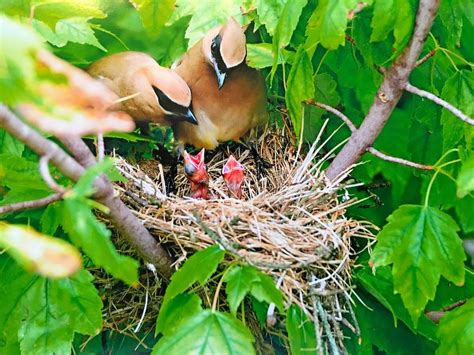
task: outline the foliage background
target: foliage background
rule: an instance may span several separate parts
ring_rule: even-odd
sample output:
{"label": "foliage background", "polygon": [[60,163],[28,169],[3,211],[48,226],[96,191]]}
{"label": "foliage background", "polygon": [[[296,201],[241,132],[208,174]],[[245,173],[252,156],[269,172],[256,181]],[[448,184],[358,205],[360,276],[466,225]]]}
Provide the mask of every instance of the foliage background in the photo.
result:
{"label": "foliage background", "polygon": [[[278,122],[278,107],[286,106],[297,134],[302,130],[304,142],[311,142],[325,119],[329,119],[329,133],[338,130],[330,142],[330,148],[342,143],[351,133],[337,118],[316,107],[302,104],[303,100],[311,98],[338,108],[359,125],[370,108],[383,77],[380,68],[389,66],[407,45],[413,29],[418,2],[411,0],[358,2],[354,0],[250,0],[200,1],[168,0],[102,1],[98,0],[58,1],[36,0],[26,1],[2,0],[0,11],[18,22],[12,22],[1,16],[0,100],[12,106],[22,101],[42,100],[37,84],[44,79],[35,69],[31,51],[45,43],[53,53],[75,65],[83,68],[104,55],[126,50],[145,51],[168,67],[210,28],[233,16],[248,27],[248,63],[261,69],[267,79],[271,117]],[[371,260],[378,268],[374,275],[369,266],[369,255],[361,255],[354,272],[357,285],[356,311],[361,329],[361,341],[351,336],[346,344],[351,353],[372,353],[378,350],[394,353],[432,352],[445,353],[472,353],[474,334],[474,276],[471,269],[473,261],[465,258],[461,241],[474,238],[473,198],[474,160],[474,129],[433,103],[406,92],[400,101],[375,144],[376,148],[389,154],[422,163],[439,166],[442,171],[421,171],[384,161],[366,154],[351,176],[368,185],[358,192],[360,198],[371,196],[370,201],[349,211],[352,216],[371,220],[383,229]],[[52,280],[25,272],[4,253],[0,258],[0,330],[0,343],[7,351],[32,353],[44,351],[68,352],[75,334],[96,335],[101,329],[101,300],[88,271],[84,269],[68,279]],[[414,70],[409,78],[412,84],[440,96],[469,115],[474,114],[473,31],[474,7],[471,1],[443,0],[422,55],[433,51],[433,56]],[[99,266],[129,284],[137,281],[137,262],[118,254],[110,240],[110,232],[93,216],[88,180],[76,188],[76,195],[46,208],[2,216],[9,223],[31,225],[41,232],[70,240],[86,254],[84,266]],[[27,148],[0,129],[0,192],[2,205],[46,196],[52,192],[38,174],[38,158]],[[122,140],[117,145],[130,150],[130,158],[151,157],[151,143]],[[447,314],[437,326],[423,312],[442,309],[458,301],[469,300],[464,306]],[[52,171],[58,180],[67,184],[67,179]]]}

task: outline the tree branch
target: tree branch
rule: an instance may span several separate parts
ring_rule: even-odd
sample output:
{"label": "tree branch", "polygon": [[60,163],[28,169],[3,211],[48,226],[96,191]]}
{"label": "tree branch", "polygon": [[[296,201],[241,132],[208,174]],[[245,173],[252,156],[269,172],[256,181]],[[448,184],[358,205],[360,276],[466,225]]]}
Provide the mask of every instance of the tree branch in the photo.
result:
{"label": "tree branch", "polygon": [[62,199],[64,193],[59,192],[46,197],[35,200],[27,201],[0,206],[0,215],[13,212],[44,207],[52,203]]}
{"label": "tree branch", "polygon": [[326,176],[331,180],[335,180],[341,173],[345,171],[358,161],[364,152],[371,147],[383,128],[404,91],[405,87],[408,82],[409,75],[415,66],[422,49],[424,42],[434,20],[439,4],[439,0],[420,0],[413,35],[407,47],[386,73],[383,81],[378,91],[373,103],[359,129],[354,132],[348,142],[337,155],[326,171]]}
{"label": "tree branch", "polygon": [[[161,275],[169,279],[172,273],[172,260],[164,248],[158,244],[148,231],[119,198],[115,196],[112,184],[105,177],[98,177],[93,184],[97,192],[93,197],[109,208],[111,221],[119,232],[141,255],[145,260],[154,264]],[[0,104],[0,126],[25,144],[40,156],[49,156],[52,163],[67,177],[74,181],[78,181],[86,169],[61,149],[57,144],[45,138],[22,121],[5,106]],[[76,156],[78,152],[83,155],[84,161],[89,159],[89,153],[95,163],[95,158],[80,137],[61,138],[69,142],[69,149]]]}
{"label": "tree branch", "polygon": [[[400,158],[395,157],[387,155],[372,147],[367,147],[366,151],[379,158],[388,161],[414,168],[425,170],[433,170],[433,166],[421,164]],[[305,103],[324,109],[327,111],[332,113],[343,120],[343,121],[349,128],[353,134],[357,129],[353,123],[348,117],[338,110],[328,105],[312,100],[306,100]]]}
{"label": "tree branch", "polygon": [[412,85],[408,82],[405,87],[405,90],[421,97],[426,98],[430,100],[448,110],[454,115],[463,121],[471,125],[474,125],[474,119],[469,117],[460,110],[442,99],[431,93],[427,91],[418,88]]}
{"label": "tree branch", "polygon": [[64,187],[59,185],[50,174],[48,163],[49,163],[49,155],[45,155],[40,158],[39,163],[39,167],[40,173],[43,179],[48,186],[53,190],[59,193],[63,193],[67,190]]}

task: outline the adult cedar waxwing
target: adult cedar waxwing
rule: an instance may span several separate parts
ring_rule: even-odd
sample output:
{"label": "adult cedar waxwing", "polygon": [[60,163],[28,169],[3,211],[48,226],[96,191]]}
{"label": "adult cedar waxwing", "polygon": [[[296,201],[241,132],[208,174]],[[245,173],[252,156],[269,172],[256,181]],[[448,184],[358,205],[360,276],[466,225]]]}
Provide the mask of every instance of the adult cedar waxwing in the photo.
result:
{"label": "adult cedar waxwing", "polygon": [[214,149],[221,142],[232,140],[237,141],[246,133],[260,123],[265,121],[268,116],[266,109],[266,91],[265,82],[260,72],[247,66],[245,62],[246,54],[246,40],[243,30],[232,17],[225,25],[210,30],[203,39],[193,46],[184,56],[174,70],[186,81],[190,88],[193,96],[193,110],[199,125],[192,125],[187,122],[178,122],[172,126],[177,142],[185,144],[190,144],[198,148]]}
{"label": "adult cedar waxwing", "polygon": [[100,79],[113,91],[120,97],[124,99],[117,108],[127,112],[140,124],[152,121],[159,124],[170,125],[179,121],[186,121],[193,125],[197,122],[190,108],[191,104],[191,92],[186,82],[173,71],[162,67],[151,57],[144,53],[130,51],[115,54],[102,58],[91,65],[87,70],[91,75]]}
{"label": "adult cedar waxwing", "polygon": [[191,183],[191,187],[190,196],[196,198],[209,199],[209,176],[207,170],[207,166],[205,163],[205,157],[204,159],[205,150],[203,149],[195,156],[191,155],[185,151],[183,152],[184,164],[184,171],[186,176]]}
{"label": "adult cedar waxwing", "polygon": [[238,161],[237,161],[233,155],[230,155],[222,170],[222,174],[225,182],[229,190],[234,197],[240,199],[242,198],[242,192],[241,188],[245,175],[245,169],[243,165]]}

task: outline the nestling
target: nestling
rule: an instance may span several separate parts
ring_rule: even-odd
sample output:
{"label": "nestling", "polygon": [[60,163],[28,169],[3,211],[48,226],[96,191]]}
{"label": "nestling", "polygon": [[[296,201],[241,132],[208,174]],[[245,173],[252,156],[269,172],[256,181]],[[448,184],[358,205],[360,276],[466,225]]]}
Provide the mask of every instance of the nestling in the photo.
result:
{"label": "nestling", "polygon": [[260,72],[247,66],[245,62],[246,54],[246,40],[243,28],[231,17],[226,24],[210,30],[203,39],[193,46],[184,56],[175,69],[190,87],[193,97],[193,110],[199,125],[193,125],[186,122],[177,122],[173,127],[176,140],[183,144],[190,144],[198,148],[214,149],[221,142],[232,140],[237,141],[250,130],[267,119],[265,82]]}
{"label": "nestling", "polygon": [[195,156],[191,155],[185,151],[183,152],[184,162],[184,171],[186,176],[191,183],[191,187],[190,196],[196,198],[209,199],[209,177],[204,159],[205,150],[203,149]]}
{"label": "nestling", "polygon": [[169,125],[179,121],[185,121],[193,125],[198,124],[191,109],[191,93],[190,89],[184,80],[172,70],[162,67],[151,57],[145,53],[129,51],[110,55],[98,60],[88,68],[88,72],[101,80],[120,97],[125,99],[116,108],[127,112],[136,120],[138,124],[152,122],[164,125]]}
{"label": "nestling", "polygon": [[234,197],[240,199],[242,198],[242,191],[241,187],[244,180],[245,174],[244,172],[245,170],[244,166],[238,161],[237,161],[233,155],[230,155],[226,163],[223,167],[222,172],[223,177],[229,190]]}

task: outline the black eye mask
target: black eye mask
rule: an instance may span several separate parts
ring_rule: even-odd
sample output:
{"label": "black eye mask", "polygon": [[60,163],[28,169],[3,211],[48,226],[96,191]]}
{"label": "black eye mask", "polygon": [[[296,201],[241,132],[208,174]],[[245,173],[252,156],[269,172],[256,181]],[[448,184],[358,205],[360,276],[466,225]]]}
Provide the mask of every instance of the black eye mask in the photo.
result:
{"label": "black eye mask", "polygon": [[229,72],[229,70],[223,60],[220,50],[221,43],[222,39],[220,35],[219,34],[212,40],[211,45],[211,52],[212,56],[216,62],[217,67],[218,69],[221,73],[225,73]]}
{"label": "black eye mask", "polygon": [[174,115],[179,116],[186,116],[189,110],[189,108],[178,104],[173,101],[165,94],[159,89],[153,86],[154,91],[157,96],[159,103],[163,109],[169,112]]}

